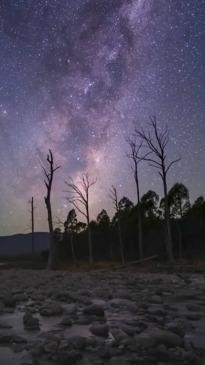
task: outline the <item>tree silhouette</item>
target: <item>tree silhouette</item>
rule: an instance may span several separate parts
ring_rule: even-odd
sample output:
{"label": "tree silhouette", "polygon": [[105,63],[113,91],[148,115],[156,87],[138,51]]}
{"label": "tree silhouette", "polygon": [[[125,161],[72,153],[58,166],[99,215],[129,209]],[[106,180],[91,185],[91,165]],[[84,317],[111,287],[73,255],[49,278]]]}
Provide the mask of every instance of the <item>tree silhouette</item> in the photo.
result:
{"label": "tree silhouette", "polygon": [[118,198],[116,187],[112,186],[110,192],[110,197],[113,203],[115,211],[116,211],[117,221],[118,232],[120,247],[121,260],[123,265],[125,264],[125,260],[124,247],[122,236],[121,224],[120,215],[120,210]]}
{"label": "tree silhouette", "polygon": [[42,165],[42,168],[44,172],[45,178],[44,182],[47,190],[47,194],[44,198],[47,210],[48,219],[48,223],[50,236],[49,255],[48,260],[48,266],[47,264],[48,269],[54,269],[56,264],[56,244],[54,234],[52,213],[51,202],[51,195],[53,180],[54,175],[55,171],[59,169],[61,167],[59,166],[54,167],[54,160],[52,151],[49,148],[49,152],[46,159],[48,166],[46,167]]}
{"label": "tree silhouette", "polygon": [[[142,220],[142,216],[140,198],[139,174],[139,163],[144,160],[143,159],[142,157],[139,156],[142,146],[142,142],[141,142],[138,147],[136,141],[132,140],[133,139],[128,139],[127,141],[130,147],[131,152],[126,155],[132,160],[133,164],[132,168],[134,172],[134,176],[137,192],[137,206],[138,226],[138,236],[139,256],[141,260],[144,256],[143,247],[143,241]],[[143,157],[147,157],[148,153]]]}
{"label": "tree silhouette", "polygon": [[73,205],[76,210],[86,218],[88,234],[89,257],[89,264],[92,265],[93,263],[93,253],[92,240],[90,223],[89,202],[89,196],[90,188],[95,184],[97,180],[90,180],[89,176],[90,175],[86,174],[82,176],[78,185],[73,182],[72,178],[70,178],[69,182],[66,182],[66,186],[67,185],[69,189],[68,193],[69,193],[68,201]]}
{"label": "tree silhouette", "polygon": [[182,247],[183,241],[182,232],[181,221],[185,212],[189,209],[190,205],[189,200],[189,192],[186,186],[181,183],[176,183],[169,191],[168,195],[168,199],[171,215],[173,217],[176,219],[178,233],[179,243],[179,257],[182,258]]}
{"label": "tree silhouette", "polygon": [[67,216],[67,218],[65,222],[64,223],[65,232],[69,234],[70,235],[70,239],[71,249],[73,263],[76,265],[77,262],[76,257],[74,245],[74,234],[76,230],[77,220],[77,216],[75,210],[76,209],[71,209],[73,210],[70,210]]}
{"label": "tree silhouette", "polygon": [[146,218],[154,218],[157,216],[157,212],[158,208],[159,197],[157,193],[151,190],[150,190],[142,196],[141,200],[141,204],[143,213]]}
{"label": "tree silhouette", "polygon": [[99,225],[108,226],[109,226],[110,222],[110,219],[108,215],[106,210],[104,209],[98,214],[97,218],[97,222]]}
{"label": "tree silhouette", "polygon": [[112,233],[111,235],[112,230],[110,218],[106,210],[104,209],[97,215],[98,230],[100,237],[99,241],[104,243],[103,244],[104,248],[104,252],[108,253],[109,260],[113,258],[113,250]]}
{"label": "tree silhouette", "polygon": [[189,192],[187,188],[184,184],[180,183],[175,183],[171,189],[169,190],[168,197],[170,209],[172,213],[173,216],[176,217],[182,218],[189,206]]}
{"label": "tree silhouette", "polygon": [[130,199],[124,196],[119,202],[119,210],[121,211],[127,209],[129,210],[130,209],[134,207],[133,201],[132,203],[130,200]]}
{"label": "tree silhouette", "polygon": [[156,116],[150,117],[150,121],[151,131],[146,132],[142,129],[140,130],[136,129],[135,131],[137,136],[141,139],[150,153],[149,156],[144,157],[144,160],[148,161],[152,167],[156,168],[162,180],[164,193],[165,209],[166,236],[166,243],[167,255],[170,262],[174,261],[173,249],[173,245],[171,232],[170,217],[170,212],[168,200],[167,175],[170,169],[174,164],[181,159],[177,159],[167,163],[167,147],[169,140],[169,132],[167,127],[160,129],[157,123]]}

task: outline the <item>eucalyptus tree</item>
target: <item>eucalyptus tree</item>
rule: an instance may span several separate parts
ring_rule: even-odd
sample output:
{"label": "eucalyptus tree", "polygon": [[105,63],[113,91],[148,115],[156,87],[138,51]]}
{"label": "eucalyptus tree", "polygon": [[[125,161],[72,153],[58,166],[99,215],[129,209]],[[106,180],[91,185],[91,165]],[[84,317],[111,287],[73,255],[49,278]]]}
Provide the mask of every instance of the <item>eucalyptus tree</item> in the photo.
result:
{"label": "eucalyptus tree", "polygon": [[122,237],[121,220],[120,213],[120,209],[118,196],[116,187],[112,185],[110,192],[110,197],[113,203],[114,208],[116,213],[117,223],[118,233],[120,248],[121,261],[123,265],[125,264],[125,260],[124,245]]}
{"label": "eucalyptus tree", "polygon": [[190,206],[189,197],[189,192],[187,188],[184,184],[180,183],[175,183],[173,187],[169,190],[168,195],[168,201],[170,209],[171,216],[172,216],[176,219],[178,232],[179,250],[179,257],[181,258],[183,253],[182,246],[183,245],[182,228],[181,223],[183,216]]}
{"label": "eucalyptus tree", "polygon": [[64,225],[65,233],[69,234],[70,238],[71,251],[73,263],[76,265],[77,262],[76,257],[75,249],[74,244],[74,233],[76,232],[77,220],[77,216],[75,210],[76,209],[71,209],[68,214],[67,217],[66,222],[65,220]]}
{"label": "eucalyptus tree", "polygon": [[89,258],[89,264],[92,265],[94,261],[93,260],[93,248],[91,232],[90,221],[90,211],[89,206],[90,190],[95,184],[97,180],[95,179],[90,179],[89,175],[87,174],[86,174],[81,177],[79,183],[74,183],[73,179],[71,177],[67,183],[66,184],[69,189],[67,192],[68,192],[69,196],[68,195],[68,200],[74,207],[77,211],[85,217],[87,225],[88,235]]}
{"label": "eucalyptus tree", "polygon": [[149,154],[149,152],[144,155],[145,156],[140,156],[141,151],[143,146],[143,142],[139,143],[139,146],[135,138],[131,139],[131,138],[127,140],[130,148],[130,153],[126,154],[128,155],[126,156],[132,160],[132,170],[133,170],[136,187],[137,193],[137,208],[138,228],[138,238],[139,256],[141,260],[144,257],[143,242],[142,218],[141,204],[140,197],[140,193],[139,172],[139,163],[143,161]]}
{"label": "eucalyptus tree", "polygon": [[167,255],[170,262],[174,262],[173,245],[171,231],[170,216],[170,212],[168,200],[168,192],[167,179],[168,173],[173,165],[179,161],[179,158],[175,160],[168,161],[167,154],[167,148],[169,140],[169,132],[167,127],[161,129],[158,124],[155,116],[150,117],[150,121],[149,126],[152,129],[146,132],[143,128],[135,130],[136,136],[140,138],[147,149],[149,154],[148,156],[144,157],[144,160],[148,161],[152,167],[154,167],[158,172],[161,178],[163,186],[165,207],[165,216],[166,238],[166,245]]}

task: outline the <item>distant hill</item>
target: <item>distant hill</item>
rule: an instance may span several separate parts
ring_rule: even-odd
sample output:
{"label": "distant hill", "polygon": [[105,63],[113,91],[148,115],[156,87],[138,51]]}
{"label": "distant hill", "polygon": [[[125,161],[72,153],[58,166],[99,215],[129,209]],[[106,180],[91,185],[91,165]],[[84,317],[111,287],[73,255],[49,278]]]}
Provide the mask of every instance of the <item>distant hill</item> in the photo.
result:
{"label": "distant hill", "polygon": [[[31,238],[31,234],[15,234],[17,235],[5,236],[0,236],[0,254],[1,256],[6,255],[11,256],[16,255],[27,254],[31,254],[31,242],[32,242]],[[43,250],[44,250],[48,249],[49,241],[49,234],[46,232],[36,232],[34,236],[34,251],[35,253],[39,253]]]}

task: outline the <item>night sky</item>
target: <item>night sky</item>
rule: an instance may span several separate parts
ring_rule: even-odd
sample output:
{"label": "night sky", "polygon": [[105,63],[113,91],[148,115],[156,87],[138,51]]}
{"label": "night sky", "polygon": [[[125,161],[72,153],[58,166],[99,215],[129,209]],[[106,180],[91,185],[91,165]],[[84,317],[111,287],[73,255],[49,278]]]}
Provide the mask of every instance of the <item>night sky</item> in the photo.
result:
{"label": "night sky", "polygon": [[[54,220],[65,218],[70,207],[66,200],[66,187],[64,181],[71,175],[76,182],[81,174],[87,172],[98,180],[92,190],[91,201],[92,219],[104,208],[112,214],[112,203],[109,199],[109,189],[113,183],[117,188],[121,198],[124,194],[136,203],[136,189],[129,161],[126,156],[128,149],[125,138],[133,133],[134,126],[146,126],[150,115],[156,115],[161,126],[168,124],[170,131],[169,158],[181,157],[181,161],[169,172],[169,188],[176,181],[185,183],[190,190],[192,200],[205,193],[205,123],[204,119],[205,103],[205,33],[204,22],[205,0],[0,0],[0,212],[0,235],[28,231],[30,215],[28,202],[34,195],[36,211],[36,230],[47,230],[46,211],[44,200],[45,188],[40,164],[50,147],[53,151],[56,162],[63,167],[56,172],[52,196]],[[151,188],[161,195],[161,182],[155,170],[143,164],[140,171],[141,195]]]}

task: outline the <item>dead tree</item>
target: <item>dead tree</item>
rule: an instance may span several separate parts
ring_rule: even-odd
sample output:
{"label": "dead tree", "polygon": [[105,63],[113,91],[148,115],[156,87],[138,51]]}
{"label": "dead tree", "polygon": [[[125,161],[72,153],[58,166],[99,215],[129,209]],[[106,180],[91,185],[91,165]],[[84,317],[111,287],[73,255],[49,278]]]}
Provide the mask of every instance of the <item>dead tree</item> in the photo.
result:
{"label": "dead tree", "polygon": [[44,172],[45,178],[44,182],[47,190],[47,194],[44,198],[47,210],[48,222],[50,238],[49,246],[49,250],[48,265],[47,264],[48,269],[53,269],[55,268],[56,260],[56,243],[54,237],[53,220],[52,216],[51,199],[51,195],[53,179],[55,171],[59,169],[61,167],[59,166],[54,167],[54,163],[53,154],[52,152],[49,148],[49,154],[48,152],[47,159],[48,167],[42,166],[42,168]]}
{"label": "dead tree", "polygon": [[131,152],[126,155],[132,160],[133,164],[132,168],[134,172],[134,177],[136,185],[137,191],[137,206],[138,226],[138,239],[139,255],[140,259],[143,259],[144,255],[143,244],[143,237],[142,224],[141,203],[140,197],[139,176],[139,163],[145,159],[149,154],[149,152],[147,153],[142,157],[140,157],[140,153],[143,143],[141,142],[138,146],[135,140],[129,139],[127,141],[130,147]]}
{"label": "dead tree", "polygon": [[78,185],[73,182],[72,178],[65,184],[68,186],[69,190],[67,191],[69,195],[68,200],[80,214],[81,214],[86,218],[88,233],[88,237],[89,257],[89,264],[92,265],[94,261],[93,258],[93,250],[92,239],[90,223],[89,201],[89,192],[91,187],[95,184],[97,180],[96,179],[92,180],[90,180],[89,176],[90,175],[87,174],[83,175]]}
{"label": "dead tree", "polygon": [[121,224],[120,217],[120,211],[118,197],[116,188],[113,185],[111,188],[110,194],[110,198],[111,198],[116,212],[117,218],[117,222],[118,232],[120,247],[121,261],[123,266],[125,264],[125,260],[124,247],[122,236]]}
{"label": "dead tree", "polygon": [[174,164],[181,159],[177,159],[167,163],[167,156],[166,151],[169,140],[169,132],[167,127],[161,130],[158,126],[156,117],[154,116],[150,118],[150,125],[153,133],[149,132],[151,131],[146,132],[142,129],[140,130],[136,129],[136,136],[140,137],[150,153],[150,155],[144,157],[144,160],[148,161],[152,167],[156,168],[162,180],[164,193],[165,209],[166,238],[166,245],[167,255],[170,262],[174,261],[173,249],[173,245],[171,232],[170,217],[170,212],[168,200],[167,175],[170,169]]}

